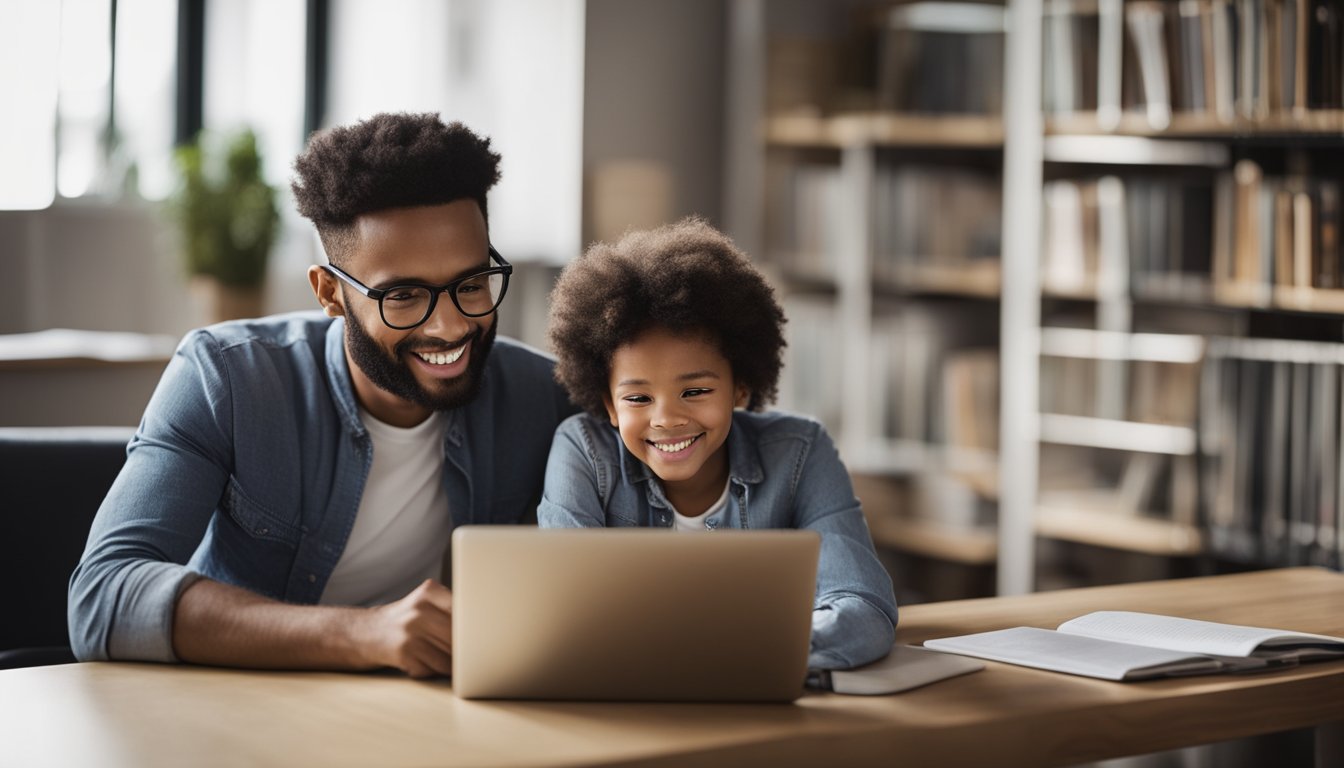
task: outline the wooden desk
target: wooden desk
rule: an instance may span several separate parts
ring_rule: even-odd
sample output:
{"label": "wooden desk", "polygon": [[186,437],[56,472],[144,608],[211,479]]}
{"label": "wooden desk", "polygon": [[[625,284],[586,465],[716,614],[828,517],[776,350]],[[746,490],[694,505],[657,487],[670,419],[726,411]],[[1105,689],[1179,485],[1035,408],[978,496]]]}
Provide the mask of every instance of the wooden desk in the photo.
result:
{"label": "wooden desk", "polygon": [[[1124,684],[989,663],[986,670],[896,696],[869,698],[809,694],[793,705],[705,705],[484,702],[458,700],[446,682],[420,682],[389,675],[242,672],[193,667],[106,663],[0,671],[0,766],[317,765],[326,766],[474,765],[478,766],[605,765],[1060,765],[1344,721],[1344,660],[1259,675],[1206,677]],[[903,642],[1024,624],[1048,627],[1095,609],[1135,609],[1344,636],[1344,575],[1316,569],[1287,570],[912,606],[903,610],[898,638]]]}

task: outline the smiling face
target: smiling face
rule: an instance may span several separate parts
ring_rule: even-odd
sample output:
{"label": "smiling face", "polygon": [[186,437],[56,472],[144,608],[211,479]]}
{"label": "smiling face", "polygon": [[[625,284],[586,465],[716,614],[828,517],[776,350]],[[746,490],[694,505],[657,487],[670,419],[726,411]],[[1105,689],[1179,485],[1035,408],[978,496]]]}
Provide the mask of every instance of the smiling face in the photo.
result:
{"label": "smiling face", "polygon": [[[496,314],[475,318],[462,316],[446,293],[440,295],[432,315],[420,326],[407,330],[393,330],[381,320],[378,302],[347,287],[326,271],[314,266],[309,273],[315,292],[329,315],[346,317],[346,351],[355,392],[362,406],[380,421],[402,427],[420,423],[434,411],[459,407],[475,397],[495,331]],[[463,199],[448,204],[386,210],[362,215],[356,221],[356,244],[340,266],[370,288],[381,289],[410,282],[439,285],[488,267],[488,236],[483,216],[475,200]]]}
{"label": "smiling face", "polygon": [[682,515],[699,515],[719,498],[727,481],[728,463],[725,443],[730,430],[734,408],[745,405],[750,394],[745,387],[735,384],[730,364],[713,343],[699,335],[676,335],[664,329],[651,329],[616,350],[611,361],[610,392],[606,405],[612,424],[617,427],[626,448],[661,479],[669,499]]}

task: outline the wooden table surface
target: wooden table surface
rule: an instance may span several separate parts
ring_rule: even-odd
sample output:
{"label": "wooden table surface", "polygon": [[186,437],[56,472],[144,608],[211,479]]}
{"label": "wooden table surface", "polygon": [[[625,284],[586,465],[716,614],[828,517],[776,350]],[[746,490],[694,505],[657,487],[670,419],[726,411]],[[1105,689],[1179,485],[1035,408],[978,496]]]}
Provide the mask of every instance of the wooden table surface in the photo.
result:
{"label": "wooden table surface", "polygon": [[[1344,722],[1344,660],[1255,675],[1199,677],[1138,683],[1116,683],[988,662],[986,670],[894,696],[864,698],[810,693],[791,705],[548,703],[461,701],[446,681],[416,681],[389,674],[254,672],[187,666],[93,663],[0,672],[0,766],[319,765],[323,766],[792,765],[1063,765],[1301,727]],[[1082,613],[1102,609],[1135,610],[1344,636],[1344,574],[1303,568],[903,607],[897,641],[916,644],[931,638],[1020,625],[1051,627]]]}

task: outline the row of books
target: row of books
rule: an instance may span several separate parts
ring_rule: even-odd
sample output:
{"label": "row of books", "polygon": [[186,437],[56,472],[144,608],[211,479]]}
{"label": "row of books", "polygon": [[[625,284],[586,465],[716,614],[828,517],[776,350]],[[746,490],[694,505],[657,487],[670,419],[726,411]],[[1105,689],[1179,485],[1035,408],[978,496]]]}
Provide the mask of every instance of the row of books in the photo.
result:
{"label": "row of books", "polygon": [[[909,267],[925,265],[948,267],[971,264],[997,263],[1001,248],[1001,182],[995,173],[952,167],[883,164],[877,168],[873,180],[874,229],[872,233],[873,279],[877,284],[898,287],[907,284]],[[833,280],[845,220],[845,190],[838,166],[819,163],[779,163],[771,166],[767,215],[767,245],[772,263],[790,276]]]}
{"label": "row of books", "polygon": [[822,422],[835,437],[841,436],[842,373],[844,366],[840,326],[835,302],[804,294],[785,294],[782,302],[786,317],[784,363],[779,389],[779,406],[787,410],[811,416]]}
{"label": "row of books", "polygon": [[1206,178],[1169,177],[1121,179],[1112,175],[1099,178],[1061,179],[1046,182],[1043,191],[1043,219],[1041,277],[1043,291],[1058,295],[1126,295],[1130,290],[1171,293],[1194,292],[1197,298],[1207,298],[1210,269],[1212,179]]}
{"label": "row of books", "polygon": [[1042,285],[1046,292],[1091,294],[1108,291],[1202,300],[1222,298],[1235,304],[1268,304],[1275,287],[1334,290],[1344,288],[1344,247],[1340,244],[1344,215],[1341,211],[1341,181],[1335,177],[1298,174],[1268,177],[1254,160],[1240,160],[1232,171],[1211,176],[1064,179],[1047,182],[1043,196],[1044,214]]}
{"label": "row of books", "polygon": [[[998,355],[993,318],[964,309],[907,304],[884,309],[873,317],[867,356],[871,401],[867,411],[871,437],[888,440],[951,445],[996,452],[998,443]],[[779,398],[783,408],[813,415],[832,429],[840,428],[842,391],[841,327],[835,302],[815,295],[788,293],[783,302],[787,318],[785,364]]]}
{"label": "row of books", "polygon": [[918,2],[894,6],[886,12],[878,43],[877,105],[883,109],[912,113],[997,115],[1002,111],[1006,13],[1004,6],[964,2]]}
{"label": "row of books", "polygon": [[1239,160],[1231,173],[1220,175],[1215,192],[1212,277],[1215,283],[1229,283],[1247,286],[1344,289],[1344,255],[1341,248],[1341,183],[1338,178],[1301,175],[1267,176],[1253,160]]}
{"label": "row of books", "polygon": [[1144,424],[1194,426],[1200,370],[1194,363],[1145,360],[1106,360],[1091,358],[1042,355],[1040,365],[1039,388],[1040,412],[1092,418],[1113,419]]}
{"label": "row of books", "polygon": [[[1044,105],[1048,113],[1127,111],[1143,113],[1153,129],[1167,128],[1173,113],[1200,114],[1224,123],[1261,119],[1269,115],[1344,108],[1344,7],[1336,0],[1127,0],[1055,0],[1046,3],[1044,22]],[[1121,37],[1121,45],[1111,44],[1107,35]]]}
{"label": "row of books", "polygon": [[969,168],[910,165],[883,166],[878,168],[874,176],[875,229],[873,235],[874,279],[877,284],[900,286],[905,282],[903,270],[912,265],[955,266],[998,261],[1001,251],[1002,182],[997,175]]}
{"label": "row of books", "polygon": [[842,246],[841,222],[845,219],[843,178],[838,167],[833,164],[801,163],[773,163],[767,166],[766,243],[769,260],[773,266],[792,277],[826,280],[833,280],[837,269],[836,258]]}
{"label": "row of books", "polygon": [[1344,344],[1256,339],[1214,339],[1209,345],[1201,388],[1200,459],[1210,543],[1216,554],[1258,564],[1309,564],[1340,568],[1344,545],[1344,486],[1344,432],[1341,383],[1344,379]]}

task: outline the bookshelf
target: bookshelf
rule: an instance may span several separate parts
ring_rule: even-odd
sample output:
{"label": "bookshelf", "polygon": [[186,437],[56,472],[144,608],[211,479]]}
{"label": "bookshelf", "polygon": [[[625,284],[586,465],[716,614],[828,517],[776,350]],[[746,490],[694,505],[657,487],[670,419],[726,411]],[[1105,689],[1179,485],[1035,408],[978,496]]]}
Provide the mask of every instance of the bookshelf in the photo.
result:
{"label": "bookshelf", "polygon": [[[1038,535],[1164,558],[1193,558],[1207,569],[1309,564],[1340,568],[1339,529],[1344,516],[1338,480],[1340,448],[1338,357],[1341,337],[1340,173],[1344,135],[1341,54],[1344,6],[1316,0],[1184,0],[1180,2],[1062,0],[1047,4],[1045,53],[1044,206],[1045,211],[1040,444],[1044,479],[1051,441],[1088,447],[1092,466],[1121,467],[1111,493],[1093,487],[1098,505],[1040,489],[1036,525]],[[1101,380],[1082,415],[1061,420],[1046,410],[1047,393],[1081,369]],[[1135,390],[1136,370],[1166,369],[1163,403]],[[1140,423],[1110,418],[1117,407],[1141,414]],[[1056,281],[1083,286],[1072,297],[1049,288]],[[1092,83],[1071,82],[1064,70],[1088,72]],[[1059,363],[1064,356],[1087,361],[1082,368]]]}
{"label": "bookshelf", "polygon": [[[1303,564],[1340,567],[1344,527],[1344,252],[1340,245],[1344,134],[1344,6],[1320,0],[1032,0],[1010,4],[793,0],[739,0],[731,6],[726,219],[730,231],[763,263],[784,296],[792,333],[782,406],[818,414],[835,433],[882,548],[993,572],[999,593],[1031,592],[1045,557],[1062,543],[1205,570]],[[948,73],[976,87],[949,88]]]}
{"label": "bookshelf", "polygon": [[[800,0],[740,0],[730,6],[728,179],[725,200],[728,230],[764,267],[777,286],[790,320],[781,406],[818,416],[832,431],[868,510],[878,545],[910,555],[992,571],[999,557],[994,513],[999,490],[998,403],[1004,129],[1001,78],[1006,13],[1003,4],[910,4]],[[926,83],[930,71],[939,71],[947,82]]]}

